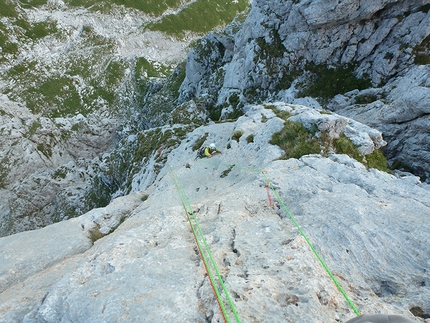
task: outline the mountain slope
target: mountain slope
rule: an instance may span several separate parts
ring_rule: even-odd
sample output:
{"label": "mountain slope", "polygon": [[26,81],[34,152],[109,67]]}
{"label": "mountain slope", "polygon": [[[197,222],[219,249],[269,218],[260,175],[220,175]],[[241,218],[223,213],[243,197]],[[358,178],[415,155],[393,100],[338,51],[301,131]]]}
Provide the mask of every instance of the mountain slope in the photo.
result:
{"label": "mountain slope", "polygon": [[[0,317],[2,321],[47,322],[162,322],[166,321],[221,322],[222,318],[202,262],[197,250],[175,181],[184,193],[204,236],[242,322],[343,322],[356,316],[298,230],[297,224],[329,268],[359,313],[379,312],[405,315],[421,323],[423,319],[412,316],[422,310],[426,316],[429,309],[429,226],[425,218],[430,212],[429,188],[414,177],[397,178],[384,172],[370,169],[345,155],[331,155],[328,159],[314,154],[297,159],[277,160],[283,153],[278,147],[268,143],[273,133],[282,129],[285,123],[271,109],[255,106],[235,122],[207,125],[190,132],[177,148],[172,150],[153,184],[144,192],[138,192],[118,198],[105,208],[95,209],[86,215],[37,230],[1,238],[0,283]],[[222,151],[222,155],[195,161],[193,145],[207,133],[206,143],[215,142]],[[42,248],[38,256],[21,243],[34,243]],[[20,250],[20,258],[10,257],[15,250]],[[234,320],[223,294],[230,320]],[[274,190],[266,190],[267,179]],[[51,242],[60,232],[63,238]],[[281,110],[289,105],[275,104]]]}
{"label": "mountain slope", "polygon": [[[123,1],[0,1],[0,132],[2,136],[0,143],[0,188],[2,192],[0,200],[0,236],[40,227],[82,214],[95,206],[108,204],[111,196],[95,202],[85,197],[89,186],[98,172],[100,156],[113,148],[118,137],[117,130],[129,127],[142,130],[157,122],[150,114],[145,114],[145,100],[185,57],[190,43],[209,30],[222,27],[238,13],[248,8],[248,1],[221,4],[214,8],[214,1],[153,1],[144,3]],[[179,19],[189,22],[177,27],[174,34],[168,29]],[[207,17],[214,9],[218,10],[203,24],[197,22],[203,17]],[[198,18],[196,23],[191,23],[193,17]],[[176,82],[182,82],[180,74]]]}

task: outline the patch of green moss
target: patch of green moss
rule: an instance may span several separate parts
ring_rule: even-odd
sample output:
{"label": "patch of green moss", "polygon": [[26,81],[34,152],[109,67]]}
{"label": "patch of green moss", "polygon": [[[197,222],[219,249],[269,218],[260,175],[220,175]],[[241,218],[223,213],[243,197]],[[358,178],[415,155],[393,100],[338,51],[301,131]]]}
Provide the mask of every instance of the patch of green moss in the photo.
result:
{"label": "patch of green moss", "polygon": [[410,311],[414,316],[419,317],[425,319],[429,319],[430,317],[430,313],[425,313],[423,309],[422,308],[418,306],[413,306],[415,307],[410,308]]}
{"label": "patch of green moss", "polygon": [[228,176],[228,175],[235,166],[234,164],[232,165],[230,165],[228,169],[224,170],[221,174],[220,177],[223,178],[227,176]]}
{"label": "patch of green moss", "polygon": [[160,21],[148,25],[147,28],[151,30],[164,32],[165,33],[179,37],[183,37],[186,31],[191,31],[202,34],[207,33],[216,27],[225,25],[231,22],[237,14],[249,8],[249,1],[244,0],[221,2],[209,0],[200,0],[194,2],[187,6],[179,13],[165,15]]}
{"label": "patch of green moss", "polygon": [[7,183],[6,179],[10,171],[8,167],[9,163],[9,159],[6,157],[5,157],[1,160],[0,165],[0,188],[3,189],[6,187]]}
{"label": "patch of green moss", "polygon": [[430,64],[430,54],[429,56],[430,48],[430,35],[429,35],[418,45],[414,47],[413,52],[414,56],[415,54],[414,64],[419,65],[425,65]]}
{"label": "patch of green moss", "polygon": [[280,110],[278,109],[273,105],[268,104],[270,105],[265,104],[264,107],[267,109],[271,109],[275,114],[278,117],[285,121],[288,120],[289,117],[291,117],[291,113],[285,110]]}
{"label": "patch of green moss", "polygon": [[242,137],[243,133],[242,131],[236,131],[233,135],[231,139],[237,141],[238,143],[241,137]]}
{"label": "patch of green moss", "polygon": [[6,0],[0,0],[0,16],[3,17],[15,18],[18,17],[18,14],[15,8],[15,4],[13,2]]}
{"label": "patch of green moss", "polygon": [[50,146],[48,145],[42,144],[38,144],[37,147],[38,150],[42,153],[48,158],[51,158],[52,156],[52,151]]}
{"label": "patch of green moss", "polygon": [[321,65],[316,65],[311,63],[306,65],[306,70],[311,74],[307,85],[304,85],[303,89],[300,91],[299,96],[304,97],[308,96],[316,98],[320,98],[324,101],[326,101],[338,94],[343,94],[355,89],[362,90],[371,87],[372,84],[369,78],[359,78],[354,75],[354,65],[338,66],[334,68],[330,68],[323,64]]}
{"label": "patch of green moss", "polygon": [[380,170],[386,172],[390,172],[386,158],[383,153],[380,149],[374,151],[370,154],[365,156],[366,164],[369,168],[372,168]]}
{"label": "patch of green moss", "polygon": [[369,104],[377,100],[378,99],[376,95],[370,94],[368,95],[359,95],[355,97],[355,104]]}
{"label": "patch of green moss", "polygon": [[321,146],[319,140],[311,135],[311,132],[307,129],[300,123],[294,122],[287,120],[284,124],[284,128],[280,131],[273,134],[272,138],[269,143],[277,145],[284,150],[285,154],[281,159],[299,158],[305,155],[312,154],[318,154],[321,150]]}
{"label": "patch of green moss", "polygon": [[37,130],[37,129],[41,127],[41,123],[38,121],[34,121],[30,127],[28,132],[25,136],[26,138],[30,138],[34,135]]}
{"label": "patch of green moss", "polygon": [[207,138],[209,134],[207,133],[205,133],[205,135],[203,137],[196,141],[196,142],[193,146],[192,148],[194,152],[195,151],[202,147]]}

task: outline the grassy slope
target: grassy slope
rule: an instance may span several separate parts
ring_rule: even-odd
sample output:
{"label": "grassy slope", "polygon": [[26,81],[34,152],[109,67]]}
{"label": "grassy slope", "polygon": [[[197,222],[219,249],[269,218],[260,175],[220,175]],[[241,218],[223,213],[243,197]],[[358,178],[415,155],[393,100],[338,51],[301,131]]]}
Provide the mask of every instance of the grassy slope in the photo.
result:
{"label": "grassy slope", "polygon": [[[0,0],[0,64],[12,67],[2,76],[7,85],[1,90],[14,100],[23,101],[32,112],[50,117],[70,116],[79,113],[85,115],[101,108],[106,109],[114,113],[125,108],[134,101],[130,98],[142,96],[137,91],[142,88],[141,84],[151,77],[165,77],[171,73],[171,68],[150,62],[141,56],[129,61],[117,55],[116,40],[97,34],[91,26],[84,26],[78,37],[70,41],[70,30],[65,30],[54,21],[31,22],[24,10],[33,7],[47,6],[47,0],[22,1],[18,4],[4,0]],[[70,0],[64,2],[70,8],[83,7],[92,12],[102,13],[106,15],[112,14],[118,6],[141,11],[152,16],[155,22],[143,27],[142,32],[146,29],[161,31],[180,37],[188,31],[201,35],[232,20],[234,16],[248,6],[248,1],[241,0],[236,3],[201,0],[189,3],[183,10],[179,10],[180,0],[153,0],[149,1],[127,0]],[[17,59],[21,53],[39,42],[54,38],[60,43],[72,43],[65,55],[45,63],[43,59],[33,58]],[[167,9],[179,11],[177,15],[171,14],[161,17]]]}

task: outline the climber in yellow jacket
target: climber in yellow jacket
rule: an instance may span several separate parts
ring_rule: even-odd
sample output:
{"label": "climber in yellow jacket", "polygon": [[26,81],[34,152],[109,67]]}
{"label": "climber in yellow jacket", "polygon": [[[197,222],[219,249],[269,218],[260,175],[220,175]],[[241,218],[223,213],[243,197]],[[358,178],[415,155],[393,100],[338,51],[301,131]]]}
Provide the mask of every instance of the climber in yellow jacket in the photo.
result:
{"label": "climber in yellow jacket", "polygon": [[213,143],[212,143],[208,146],[202,147],[198,150],[197,155],[195,159],[202,158],[211,158],[213,155],[218,153],[221,154],[221,150],[217,149],[215,144]]}

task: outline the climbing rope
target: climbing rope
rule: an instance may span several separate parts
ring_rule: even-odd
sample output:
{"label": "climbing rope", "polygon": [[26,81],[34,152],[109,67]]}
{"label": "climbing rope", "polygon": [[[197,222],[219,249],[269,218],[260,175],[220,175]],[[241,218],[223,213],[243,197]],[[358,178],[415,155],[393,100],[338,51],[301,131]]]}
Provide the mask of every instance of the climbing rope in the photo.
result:
{"label": "climbing rope", "polygon": [[[266,181],[266,187],[270,187],[279,202],[287,214],[311,249],[325,270],[347,302],[356,315],[359,316],[360,312],[356,308],[343,289],[330,270],[322,258],[316,250],[299,225],[295,219],[285,205],[271,183],[267,175],[267,171],[258,170],[236,166],[237,165],[232,165],[235,167],[241,170],[250,171],[256,173],[261,173],[264,177]],[[219,163],[218,165],[230,166],[229,167],[233,168],[231,165]],[[214,164],[211,161],[201,160],[210,163]],[[270,203],[271,201],[269,196]]]}
{"label": "climbing rope", "polygon": [[299,225],[295,219],[289,211],[272,185],[267,177],[266,172],[261,172],[266,179],[270,187],[277,199],[284,209],[300,233],[307,243],[326,271],[338,289],[344,297],[350,306],[357,316],[361,314],[359,312],[356,308],[343,289],[330,270],[322,258],[313,246],[312,244],[306,236]]}
{"label": "climbing rope", "polygon": [[[189,222],[191,228],[200,254],[202,259],[211,284],[225,322],[229,323],[231,322],[220,293],[217,286],[220,285],[225,294],[228,303],[237,323],[241,323],[236,310],[221,276],[218,268],[213,258],[208,245],[202,231],[183,187],[172,167],[169,167],[170,174],[174,182]],[[216,278],[218,278],[218,285],[217,283]],[[215,271],[216,275],[212,272]]]}

